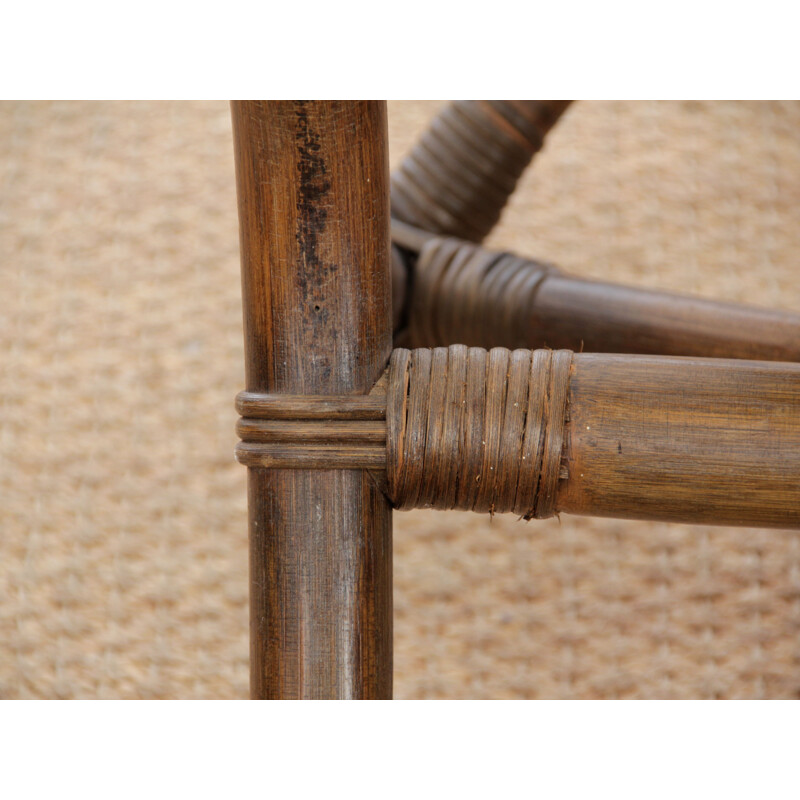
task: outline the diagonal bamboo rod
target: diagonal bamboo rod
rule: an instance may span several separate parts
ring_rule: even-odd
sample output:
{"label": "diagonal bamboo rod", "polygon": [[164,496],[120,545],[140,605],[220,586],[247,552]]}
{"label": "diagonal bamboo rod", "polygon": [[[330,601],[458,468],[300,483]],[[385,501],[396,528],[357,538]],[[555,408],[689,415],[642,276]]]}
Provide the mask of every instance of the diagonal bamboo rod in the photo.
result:
{"label": "diagonal bamboo rod", "polygon": [[407,307],[396,315],[408,321],[406,339],[413,346],[434,346],[455,342],[484,347],[546,347],[589,351],[788,361],[800,361],[800,314],[574,277],[546,264],[498,252],[492,253],[467,242],[439,239],[431,234],[395,221],[392,225],[393,239],[405,252],[413,254]]}

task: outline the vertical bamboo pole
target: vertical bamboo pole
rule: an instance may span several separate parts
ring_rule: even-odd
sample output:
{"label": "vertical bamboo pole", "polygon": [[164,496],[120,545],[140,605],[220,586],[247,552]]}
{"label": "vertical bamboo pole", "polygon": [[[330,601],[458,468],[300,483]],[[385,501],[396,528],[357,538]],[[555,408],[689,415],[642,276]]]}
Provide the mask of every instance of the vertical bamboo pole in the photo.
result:
{"label": "vertical bamboo pole", "polygon": [[[232,104],[242,263],[247,391],[298,394],[362,394],[368,392],[388,361],[392,345],[389,250],[389,215],[386,104],[381,102],[238,101]],[[389,698],[392,690],[392,647],[391,510],[385,498],[365,470],[248,469],[249,486],[251,626],[251,693],[253,698]]]}

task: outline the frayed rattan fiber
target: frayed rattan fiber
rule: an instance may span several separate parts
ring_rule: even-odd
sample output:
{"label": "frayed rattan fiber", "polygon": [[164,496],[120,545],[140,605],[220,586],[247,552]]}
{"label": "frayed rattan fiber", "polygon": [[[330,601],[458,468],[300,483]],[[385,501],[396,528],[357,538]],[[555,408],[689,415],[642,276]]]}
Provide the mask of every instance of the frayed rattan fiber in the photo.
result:
{"label": "frayed rattan fiber", "polygon": [[480,242],[495,225],[520,176],[533,157],[543,146],[544,138],[568,106],[568,101],[456,101],[446,106],[391,178],[392,217],[428,231]]}
{"label": "frayed rattan fiber", "polygon": [[487,513],[515,512],[526,519],[553,517],[558,479],[566,476],[561,462],[572,351],[484,349],[455,345],[445,348],[406,350],[396,348],[391,357],[387,395],[387,475],[389,496],[397,509],[425,508],[456,509]]}

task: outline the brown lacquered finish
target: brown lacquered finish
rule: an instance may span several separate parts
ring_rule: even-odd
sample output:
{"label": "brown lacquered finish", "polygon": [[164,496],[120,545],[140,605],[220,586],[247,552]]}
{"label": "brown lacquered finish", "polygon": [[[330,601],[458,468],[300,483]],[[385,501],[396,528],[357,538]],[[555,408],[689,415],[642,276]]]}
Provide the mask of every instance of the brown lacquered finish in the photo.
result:
{"label": "brown lacquered finish", "polygon": [[[561,101],[461,101],[446,107],[393,178],[394,247],[390,254],[385,104],[372,102],[296,102],[237,102],[232,105],[240,217],[247,387],[236,399],[239,412],[237,459],[249,468],[252,697],[260,698],[390,698],[392,671],[391,503],[398,508],[451,508],[543,518],[560,512],[676,522],[800,528],[800,364],[778,362],[800,361],[800,316],[569,277],[550,265],[474,246],[495,223],[519,176],[567,105]],[[391,322],[416,349],[391,349]]]}
{"label": "brown lacquered finish", "polygon": [[452,101],[438,115],[392,177],[392,217],[438,234],[450,235],[473,241],[481,241],[496,223],[521,174],[543,145],[546,134],[567,108],[569,101]]}
{"label": "brown lacquered finish", "polygon": [[565,458],[569,479],[560,483],[557,508],[565,512],[590,515],[683,522],[800,528],[800,365],[744,361],[612,355],[575,354],[570,383]]}
{"label": "brown lacquered finish", "polygon": [[[233,102],[232,107],[241,235],[247,391],[240,402],[258,404],[263,396],[290,395],[303,406],[305,396],[322,395],[328,398],[368,394],[388,362],[391,346],[387,133],[385,104],[377,102]],[[351,469],[269,469],[249,468],[251,611],[251,689],[253,698],[389,698],[392,682],[391,512],[387,501],[367,471]]]}
{"label": "brown lacquered finish", "polygon": [[635,287],[580,279],[566,275],[550,274],[542,283],[530,311],[529,326],[530,343],[544,342],[551,347],[567,347],[595,352],[653,354],[786,361],[800,361],[800,314]]}

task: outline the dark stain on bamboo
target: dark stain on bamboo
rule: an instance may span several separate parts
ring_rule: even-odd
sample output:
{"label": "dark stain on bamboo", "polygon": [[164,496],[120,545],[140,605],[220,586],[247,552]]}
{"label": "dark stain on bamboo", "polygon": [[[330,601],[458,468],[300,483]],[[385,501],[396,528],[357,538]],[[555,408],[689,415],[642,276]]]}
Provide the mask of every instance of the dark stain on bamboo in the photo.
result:
{"label": "dark stain on bamboo", "polygon": [[[387,133],[384,102],[247,102],[232,103],[240,220],[245,336],[246,390],[241,399],[241,409],[269,415],[279,395],[319,413],[354,406],[370,417],[375,402],[364,398],[384,370],[391,348]],[[391,508],[367,470],[344,467],[320,470],[312,457],[299,468],[273,468],[287,462],[281,453],[296,446],[282,440],[262,444],[273,451],[248,469],[251,595],[251,693],[254,698],[384,698],[392,696]]]}

